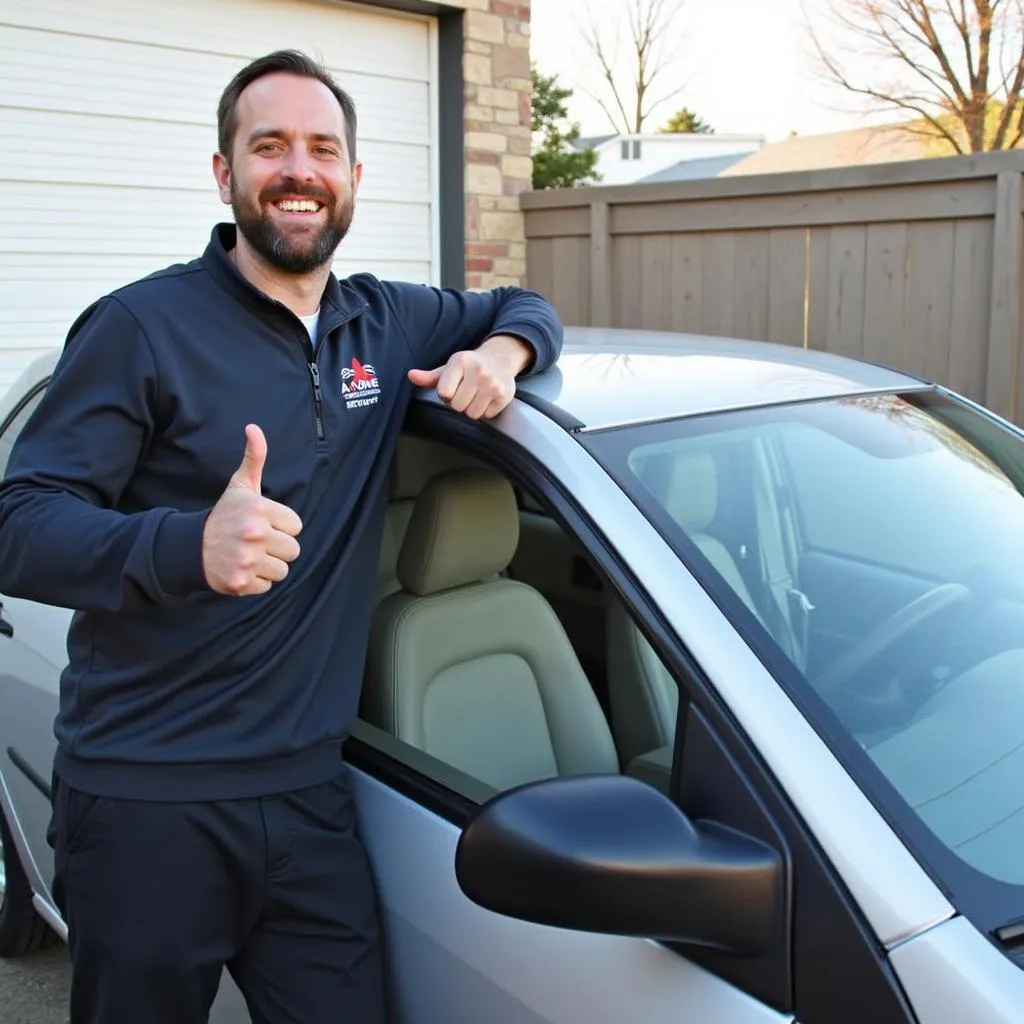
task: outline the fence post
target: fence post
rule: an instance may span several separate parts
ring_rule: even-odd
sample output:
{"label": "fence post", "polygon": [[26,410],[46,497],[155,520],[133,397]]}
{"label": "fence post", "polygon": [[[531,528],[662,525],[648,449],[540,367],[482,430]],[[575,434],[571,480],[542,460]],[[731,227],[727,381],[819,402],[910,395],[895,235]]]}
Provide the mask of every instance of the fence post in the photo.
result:
{"label": "fence post", "polygon": [[1022,175],[1019,170],[1000,172],[996,178],[996,196],[992,272],[985,394],[985,405],[1000,415],[1012,420],[1017,416],[1018,365],[1021,345],[1021,288],[1024,277],[1024,205],[1022,201]]}
{"label": "fence post", "polygon": [[590,241],[591,245],[590,260],[591,275],[590,290],[590,326],[608,327],[612,326],[612,276],[611,241],[608,202],[591,202]]}

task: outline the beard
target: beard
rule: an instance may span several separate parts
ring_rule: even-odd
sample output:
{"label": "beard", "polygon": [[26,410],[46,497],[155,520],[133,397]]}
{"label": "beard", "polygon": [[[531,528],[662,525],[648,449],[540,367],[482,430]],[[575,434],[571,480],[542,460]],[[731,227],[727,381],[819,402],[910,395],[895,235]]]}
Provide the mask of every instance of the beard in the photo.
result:
{"label": "beard", "polygon": [[[336,249],[349,230],[354,215],[354,196],[338,201],[330,193],[318,188],[279,185],[264,190],[255,202],[241,193],[234,178],[231,183],[232,208],[237,227],[252,248],[272,266],[287,273],[306,274],[330,262]],[[263,212],[264,207],[285,196],[298,196],[320,202],[327,211],[327,222],[315,236],[302,235],[294,239],[279,231],[269,214]]]}

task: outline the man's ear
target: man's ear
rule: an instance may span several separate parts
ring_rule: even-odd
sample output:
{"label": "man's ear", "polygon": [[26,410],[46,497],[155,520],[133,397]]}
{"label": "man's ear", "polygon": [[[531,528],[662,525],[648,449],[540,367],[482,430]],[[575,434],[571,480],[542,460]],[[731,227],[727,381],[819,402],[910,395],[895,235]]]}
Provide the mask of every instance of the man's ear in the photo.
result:
{"label": "man's ear", "polygon": [[362,180],[363,166],[361,162],[357,162],[352,169],[352,193],[353,201],[356,197]]}
{"label": "man's ear", "polygon": [[213,171],[218,188],[221,201],[226,205],[231,205],[231,169],[226,157],[218,152],[213,155]]}

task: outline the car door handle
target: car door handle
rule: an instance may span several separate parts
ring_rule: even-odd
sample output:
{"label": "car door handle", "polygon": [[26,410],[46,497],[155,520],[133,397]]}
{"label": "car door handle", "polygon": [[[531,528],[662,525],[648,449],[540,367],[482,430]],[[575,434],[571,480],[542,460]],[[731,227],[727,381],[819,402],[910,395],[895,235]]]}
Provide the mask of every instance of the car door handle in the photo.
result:
{"label": "car door handle", "polygon": [[9,637],[7,638],[13,637],[14,633],[13,625],[3,616],[3,606],[0,602],[0,636]]}

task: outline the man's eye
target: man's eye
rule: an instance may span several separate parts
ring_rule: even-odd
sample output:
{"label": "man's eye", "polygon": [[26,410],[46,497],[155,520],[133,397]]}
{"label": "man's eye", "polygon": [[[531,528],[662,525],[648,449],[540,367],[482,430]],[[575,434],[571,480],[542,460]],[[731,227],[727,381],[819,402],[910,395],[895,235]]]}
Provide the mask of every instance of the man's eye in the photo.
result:
{"label": "man's eye", "polygon": [[267,153],[276,151],[280,148],[278,144],[272,143],[262,143],[256,146],[255,152],[260,153]]}
{"label": "man's eye", "polygon": [[326,146],[319,147],[316,147],[314,151],[317,155],[327,157],[333,157],[337,155],[337,151],[330,147]]}

